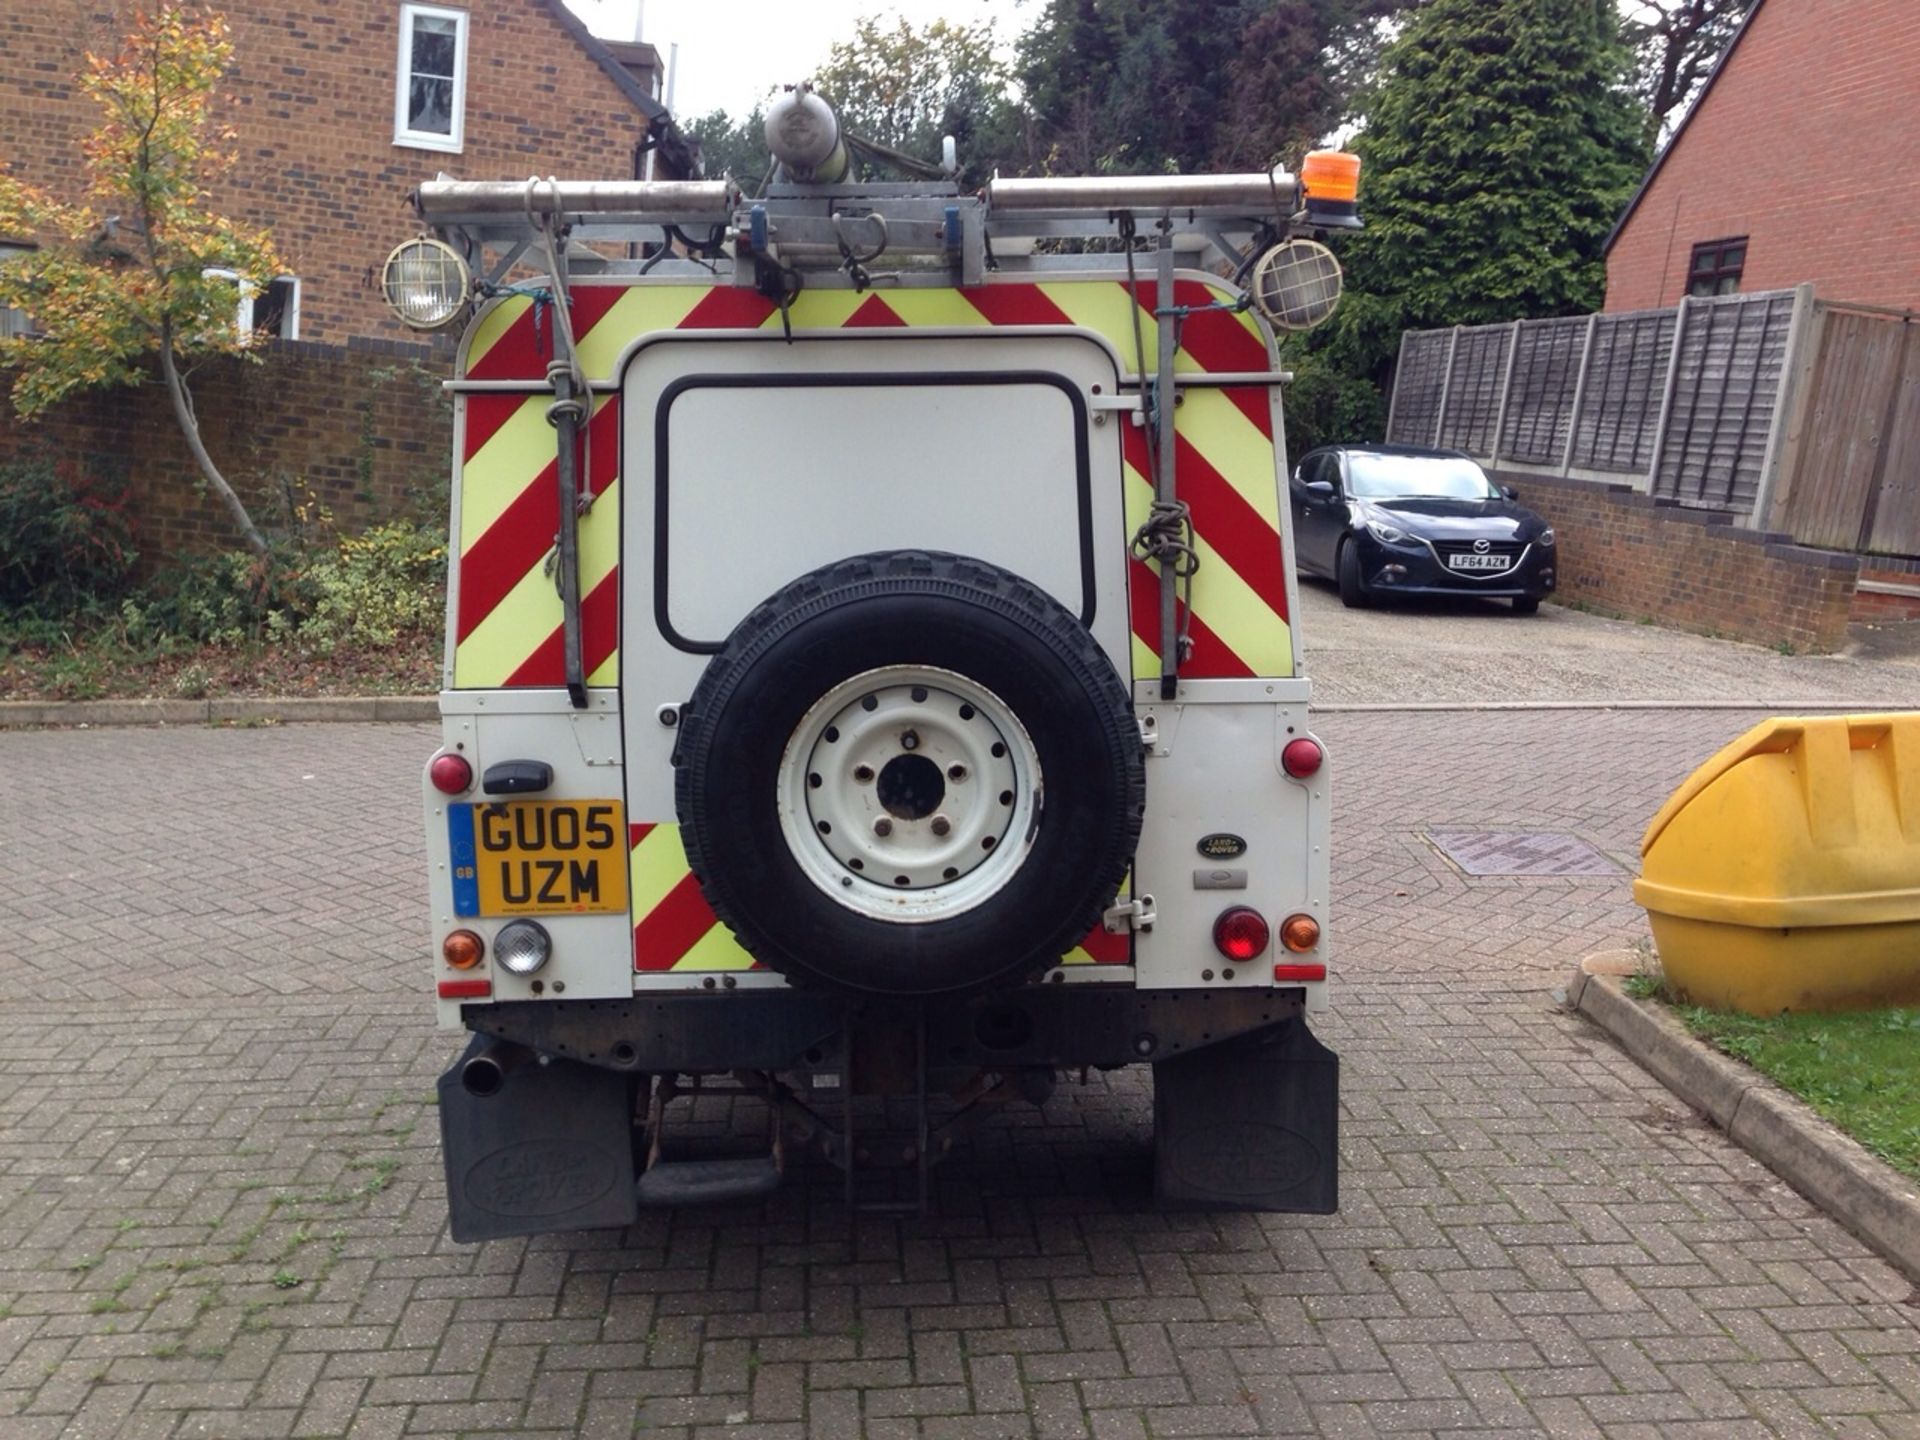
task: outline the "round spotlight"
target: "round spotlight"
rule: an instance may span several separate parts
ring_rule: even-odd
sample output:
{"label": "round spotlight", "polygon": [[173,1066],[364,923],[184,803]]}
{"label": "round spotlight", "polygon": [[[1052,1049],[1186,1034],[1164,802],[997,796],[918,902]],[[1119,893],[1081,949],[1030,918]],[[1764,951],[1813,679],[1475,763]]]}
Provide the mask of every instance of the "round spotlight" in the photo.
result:
{"label": "round spotlight", "polygon": [[465,261],[450,245],[435,239],[420,237],[402,243],[389,254],[382,271],[382,292],[392,312],[407,326],[421,331],[441,328],[463,313],[466,307],[471,276]]}
{"label": "round spotlight", "polygon": [[498,964],[514,974],[530,975],[541,969],[549,960],[552,948],[550,935],[542,925],[530,920],[517,920],[503,927],[494,939],[494,955]]}
{"label": "round spotlight", "polygon": [[1332,314],[1342,296],[1343,280],[1341,267],[1329,248],[1310,239],[1291,239],[1267,252],[1256,264],[1249,283],[1255,309],[1275,327],[1290,331],[1305,331],[1322,323]]}

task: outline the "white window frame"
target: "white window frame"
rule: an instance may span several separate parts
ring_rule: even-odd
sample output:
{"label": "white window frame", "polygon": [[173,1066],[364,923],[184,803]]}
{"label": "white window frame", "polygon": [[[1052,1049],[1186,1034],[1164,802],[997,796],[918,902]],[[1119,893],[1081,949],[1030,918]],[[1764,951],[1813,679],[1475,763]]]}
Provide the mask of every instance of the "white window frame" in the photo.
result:
{"label": "white window frame", "polygon": [[[280,332],[276,338],[284,340],[299,340],[300,313],[302,296],[302,282],[297,275],[281,274],[274,277],[274,283],[285,283],[290,287],[286,307],[283,313]],[[247,318],[249,322],[246,333],[250,336],[253,330],[252,319],[253,297],[249,296],[246,303],[249,311]]]}
{"label": "white window frame", "polygon": [[[467,65],[470,16],[468,11],[407,2],[401,6],[398,36],[393,144],[397,147],[432,150],[447,153],[461,153],[464,145],[464,113],[467,83]],[[408,127],[414,23],[421,17],[451,20],[455,25],[455,53],[451,109],[451,134],[417,131]]]}
{"label": "white window frame", "polygon": [[[23,310],[11,307],[0,307],[0,339],[23,338],[37,333],[31,317]],[[0,262],[37,252],[38,246],[33,243],[0,238]]]}
{"label": "white window frame", "polygon": [[[253,283],[231,270],[215,266],[202,270],[203,278],[228,280],[234,283],[238,293],[234,321],[236,342],[243,347],[251,345],[255,339],[255,300],[258,292]],[[301,293],[300,277],[292,275],[275,275],[275,283],[288,282],[291,288],[280,334],[275,339],[298,340]]]}

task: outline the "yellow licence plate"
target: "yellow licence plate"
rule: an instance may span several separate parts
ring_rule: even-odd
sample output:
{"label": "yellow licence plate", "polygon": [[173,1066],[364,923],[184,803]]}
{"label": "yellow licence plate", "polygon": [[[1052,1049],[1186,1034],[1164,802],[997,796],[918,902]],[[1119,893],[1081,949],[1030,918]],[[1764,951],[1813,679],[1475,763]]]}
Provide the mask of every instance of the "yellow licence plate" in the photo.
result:
{"label": "yellow licence plate", "polygon": [[625,830],[622,804],[613,800],[545,801],[530,800],[451,805],[448,812],[454,879],[455,912],[463,916],[620,913],[628,907],[628,852],[622,841]]}

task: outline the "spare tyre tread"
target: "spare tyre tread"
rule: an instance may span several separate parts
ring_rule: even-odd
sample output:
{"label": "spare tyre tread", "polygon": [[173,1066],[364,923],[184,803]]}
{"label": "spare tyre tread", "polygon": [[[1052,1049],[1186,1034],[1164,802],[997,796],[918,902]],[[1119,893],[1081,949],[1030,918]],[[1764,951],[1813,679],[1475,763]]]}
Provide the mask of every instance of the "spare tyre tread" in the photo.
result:
{"label": "spare tyre tread", "polygon": [[[710,858],[701,825],[690,823],[693,777],[701,771],[713,740],[712,721],[765,652],[805,621],[851,600],[896,594],[892,580],[920,580],[919,594],[945,594],[984,606],[1057,643],[1054,648],[1089,697],[1107,696],[1109,703],[1100,707],[1104,743],[1122,755],[1142,748],[1129,690],[1094,637],[1052,597],[1028,581],[996,565],[957,554],[926,550],[902,550],[846,558],[796,579],[760,603],[742,619],[707,668],[680,717],[674,754],[676,806],[689,867],[715,914],[749,955],[779,972],[795,986],[833,988],[833,982],[780,954],[710,881]],[[1048,969],[1096,927],[1131,866],[1146,801],[1143,757],[1114,779],[1122,789],[1119,813],[1124,822],[1109,835],[1096,869],[1095,897],[1035,947],[1032,963],[997,977],[994,985],[1023,983]]]}

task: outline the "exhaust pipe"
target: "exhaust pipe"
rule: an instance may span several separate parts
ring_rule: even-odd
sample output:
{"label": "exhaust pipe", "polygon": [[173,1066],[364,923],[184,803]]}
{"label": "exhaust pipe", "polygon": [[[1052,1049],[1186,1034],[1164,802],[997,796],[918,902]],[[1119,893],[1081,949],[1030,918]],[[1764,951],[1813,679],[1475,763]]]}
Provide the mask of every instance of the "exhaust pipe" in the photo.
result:
{"label": "exhaust pipe", "polygon": [[491,1098],[501,1092],[510,1073],[531,1057],[531,1052],[524,1047],[505,1041],[494,1041],[465,1060],[460,1069],[460,1082],[467,1093],[477,1099]]}

